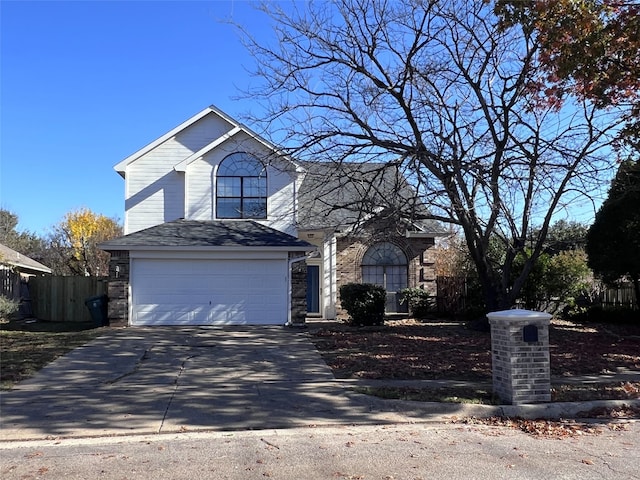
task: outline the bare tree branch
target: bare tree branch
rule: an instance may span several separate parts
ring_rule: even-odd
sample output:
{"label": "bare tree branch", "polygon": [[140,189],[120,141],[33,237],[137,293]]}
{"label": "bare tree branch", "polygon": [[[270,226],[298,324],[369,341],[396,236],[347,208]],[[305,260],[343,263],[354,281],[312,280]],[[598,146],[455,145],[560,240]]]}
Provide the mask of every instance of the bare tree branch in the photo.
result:
{"label": "bare tree branch", "polygon": [[[398,218],[427,218],[459,224],[483,285],[488,309],[512,306],[534,262],[539,255],[552,218],[582,197],[590,201],[603,193],[603,179],[609,179],[614,165],[609,148],[623,119],[584,101],[541,109],[527,87],[538,68],[538,46],[531,34],[519,27],[504,28],[487,2],[416,0],[401,2],[378,0],[341,0],[334,2],[313,2],[288,10],[270,3],[261,8],[274,23],[278,45],[265,45],[246,35],[247,44],[260,64],[256,74],[262,84],[247,95],[262,100],[267,113],[251,120],[260,123],[296,158],[307,163],[320,162],[344,166],[355,162],[376,164],[382,176],[387,168],[399,171],[415,191],[422,209],[411,212],[389,208]],[[378,202],[336,204],[336,198],[319,195],[317,201],[329,208],[360,209],[365,217]],[[364,182],[353,171],[348,181],[358,184],[364,199],[380,197],[375,175]],[[527,248],[532,248],[522,274],[513,280],[512,261]],[[501,258],[495,256],[495,243],[500,244]],[[532,241],[530,233],[535,227],[538,234]]]}

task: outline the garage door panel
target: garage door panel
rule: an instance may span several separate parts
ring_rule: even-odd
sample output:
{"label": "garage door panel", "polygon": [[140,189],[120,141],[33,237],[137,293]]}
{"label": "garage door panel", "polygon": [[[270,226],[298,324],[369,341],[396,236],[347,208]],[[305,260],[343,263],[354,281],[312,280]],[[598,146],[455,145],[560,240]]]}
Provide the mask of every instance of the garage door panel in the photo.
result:
{"label": "garage door panel", "polygon": [[134,259],[132,265],[132,325],[217,325],[240,324],[281,324],[286,321],[287,293],[286,274],[287,264],[286,260],[180,260]]}

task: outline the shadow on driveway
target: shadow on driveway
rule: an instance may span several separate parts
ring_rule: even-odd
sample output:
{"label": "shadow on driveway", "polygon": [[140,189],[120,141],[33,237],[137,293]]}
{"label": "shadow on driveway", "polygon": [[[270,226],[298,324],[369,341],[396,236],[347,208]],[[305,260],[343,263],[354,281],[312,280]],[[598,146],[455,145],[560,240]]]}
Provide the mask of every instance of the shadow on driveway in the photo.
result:
{"label": "shadow on driveway", "polygon": [[32,378],[17,385],[13,390],[1,393],[1,440],[175,432],[203,429],[218,430],[243,430],[343,424],[392,423],[408,421],[402,414],[378,408],[379,400],[367,396],[348,393],[340,385],[304,333],[281,327],[188,327],[149,327],[114,330],[56,360]]}

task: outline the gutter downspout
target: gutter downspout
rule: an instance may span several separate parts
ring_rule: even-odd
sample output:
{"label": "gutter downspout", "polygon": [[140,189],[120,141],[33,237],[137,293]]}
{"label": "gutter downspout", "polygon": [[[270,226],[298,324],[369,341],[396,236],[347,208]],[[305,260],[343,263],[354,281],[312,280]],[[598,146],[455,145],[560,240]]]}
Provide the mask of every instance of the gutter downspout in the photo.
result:
{"label": "gutter downspout", "polygon": [[303,255],[305,256],[298,257],[288,260],[288,269],[287,273],[288,279],[287,310],[287,321],[284,326],[293,326],[292,319],[291,311],[292,303],[292,275],[291,273],[293,264],[307,259],[307,255]]}

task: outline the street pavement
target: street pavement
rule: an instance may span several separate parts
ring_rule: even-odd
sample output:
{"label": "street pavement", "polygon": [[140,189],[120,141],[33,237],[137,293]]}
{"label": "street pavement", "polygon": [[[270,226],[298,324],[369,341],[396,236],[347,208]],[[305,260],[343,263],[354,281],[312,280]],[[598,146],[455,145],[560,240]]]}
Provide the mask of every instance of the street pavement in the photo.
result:
{"label": "street pavement", "polygon": [[185,479],[264,479],[297,480],[301,479],[354,480],[500,479],[511,480],[534,479],[627,480],[639,478],[640,452],[640,423],[627,424],[627,431],[611,431],[603,427],[602,433],[561,439],[534,437],[518,430],[480,425],[427,424],[349,425],[334,427],[308,427],[279,430],[212,432],[20,442],[7,449],[5,443],[0,443],[0,476],[3,480],[24,479],[99,479],[112,480]]}
{"label": "street pavement", "polygon": [[567,403],[520,406],[491,406],[387,401],[351,392],[352,382],[337,381],[303,332],[281,327],[211,328],[117,328],[48,365],[32,378],[0,394],[0,478],[10,478],[88,478],[188,478],[454,478],[638,478],[639,427],[633,420],[614,431],[602,426],[603,434],[562,440],[536,439],[511,429],[451,423],[456,419],[497,415],[534,417],[569,417],[598,406],[619,404],[624,402]]}

